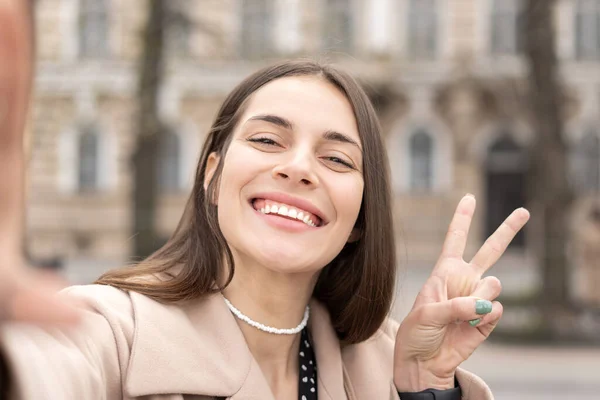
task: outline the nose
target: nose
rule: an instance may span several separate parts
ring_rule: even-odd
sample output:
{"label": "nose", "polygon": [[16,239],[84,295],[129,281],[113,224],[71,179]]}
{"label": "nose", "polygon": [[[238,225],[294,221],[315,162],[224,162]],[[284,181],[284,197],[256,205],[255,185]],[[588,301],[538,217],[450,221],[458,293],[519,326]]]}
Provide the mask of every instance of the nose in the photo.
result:
{"label": "nose", "polygon": [[319,180],[315,171],[314,161],[315,161],[309,151],[299,151],[292,153],[273,168],[272,172],[274,179],[284,179],[292,184],[296,184],[308,187],[315,187],[319,185]]}

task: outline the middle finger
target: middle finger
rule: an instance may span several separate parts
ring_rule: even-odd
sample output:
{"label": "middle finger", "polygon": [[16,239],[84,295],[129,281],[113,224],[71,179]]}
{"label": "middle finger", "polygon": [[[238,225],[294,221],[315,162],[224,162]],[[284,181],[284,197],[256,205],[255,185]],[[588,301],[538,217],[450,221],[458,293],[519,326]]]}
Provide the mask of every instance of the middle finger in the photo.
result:
{"label": "middle finger", "polygon": [[471,264],[476,267],[481,274],[488,270],[491,266],[495,264],[504,252],[512,240],[527,222],[530,216],[529,212],[523,208],[519,208],[513,212],[487,240],[473,258]]}

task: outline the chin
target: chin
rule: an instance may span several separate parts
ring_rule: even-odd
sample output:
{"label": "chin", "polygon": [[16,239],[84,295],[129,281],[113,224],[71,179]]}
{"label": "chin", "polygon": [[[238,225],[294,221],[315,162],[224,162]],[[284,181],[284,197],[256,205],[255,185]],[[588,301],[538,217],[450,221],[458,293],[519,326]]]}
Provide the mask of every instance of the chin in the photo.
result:
{"label": "chin", "polygon": [[280,246],[267,246],[249,255],[260,264],[275,272],[286,273],[297,273],[313,271],[319,271],[328,263],[313,256],[304,248],[290,248],[291,246]]}

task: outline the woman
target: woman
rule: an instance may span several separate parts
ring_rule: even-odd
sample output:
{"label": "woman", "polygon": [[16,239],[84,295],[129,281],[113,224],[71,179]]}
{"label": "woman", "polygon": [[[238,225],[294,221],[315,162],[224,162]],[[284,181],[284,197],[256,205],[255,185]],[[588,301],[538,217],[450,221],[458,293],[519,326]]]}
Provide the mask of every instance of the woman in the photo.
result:
{"label": "woman", "polygon": [[[141,397],[150,399],[217,398],[248,399],[422,399],[434,393],[437,399],[476,399],[492,399],[491,392],[480,379],[458,367],[488,337],[502,315],[502,306],[493,300],[501,293],[497,278],[480,278],[497,260],[529,215],[523,208],[514,212],[468,264],[462,257],[476,200],[468,194],[460,201],[438,263],[417,298],[414,307],[400,326],[388,318],[395,279],[395,262],[387,163],[376,115],[366,95],[352,78],[333,68],[310,62],[286,62],[261,70],[243,81],[224,101],[203,148],[192,193],[176,232],[165,246],[140,264],[105,274],[93,285],[69,288],[62,293],[63,301],[77,304],[77,313],[54,297],[32,290],[32,281],[7,261],[2,264],[4,280],[0,289],[0,315],[4,316],[0,344],[8,377],[3,383],[15,399],[127,399]],[[13,112],[14,125],[1,133],[6,138],[19,137],[24,113]],[[20,182],[14,181],[10,191],[1,192],[15,215]],[[16,3],[3,0],[0,16],[20,15]],[[15,243],[16,224],[2,229],[3,243]],[[16,259],[15,246],[5,245],[2,260]],[[20,93],[27,93],[27,84],[20,84]],[[24,32],[16,40],[27,41]],[[17,67],[11,73],[24,74]]]}

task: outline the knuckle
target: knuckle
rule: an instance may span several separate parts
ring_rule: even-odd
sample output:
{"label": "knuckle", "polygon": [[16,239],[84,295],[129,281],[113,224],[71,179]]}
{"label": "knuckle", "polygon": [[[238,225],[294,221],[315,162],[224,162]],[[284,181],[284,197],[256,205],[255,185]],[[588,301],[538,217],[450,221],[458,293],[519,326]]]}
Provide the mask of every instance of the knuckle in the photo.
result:
{"label": "knuckle", "polygon": [[499,302],[494,302],[494,309],[495,309],[498,316],[499,319],[502,315],[503,311],[503,305]]}
{"label": "knuckle", "polygon": [[467,236],[466,232],[465,231],[461,229],[457,229],[452,227],[450,227],[447,233],[452,236],[460,238],[463,238]]}
{"label": "knuckle", "polygon": [[487,278],[485,279],[487,279],[489,283],[488,284],[491,288],[493,291],[498,293],[501,292],[502,288],[502,284],[500,280],[496,277],[491,276]]}
{"label": "knuckle", "polygon": [[509,230],[513,235],[515,235],[517,234],[519,230],[517,227],[513,227],[509,222],[508,220],[502,223],[502,227],[505,229]]}
{"label": "knuckle", "polygon": [[496,280],[494,280],[497,286],[497,290],[499,294],[503,289],[503,286],[501,281],[497,278],[494,279]]}
{"label": "knuckle", "polygon": [[460,298],[455,298],[453,299],[452,299],[450,304],[451,306],[451,310],[452,314],[457,316],[462,314],[463,308],[463,303]]}
{"label": "knuckle", "polygon": [[490,250],[494,252],[495,253],[501,253],[503,250],[503,245],[500,241],[495,238],[491,237],[486,240],[486,244],[489,246]]}

